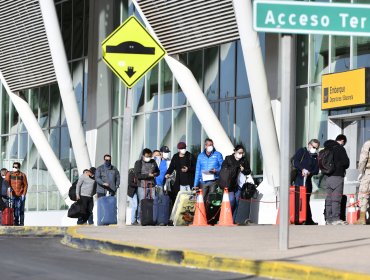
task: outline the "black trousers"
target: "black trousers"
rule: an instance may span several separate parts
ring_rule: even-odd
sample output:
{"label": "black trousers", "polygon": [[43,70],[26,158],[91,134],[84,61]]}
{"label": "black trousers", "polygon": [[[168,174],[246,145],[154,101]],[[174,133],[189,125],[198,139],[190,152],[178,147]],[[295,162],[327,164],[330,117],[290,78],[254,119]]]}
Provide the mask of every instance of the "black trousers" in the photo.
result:
{"label": "black trousers", "polygon": [[82,206],[85,210],[86,208],[86,214],[80,218],[78,219],[77,224],[85,224],[88,220],[89,222],[89,224],[93,224],[93,213],[92,213],[94,205],[93,198],[91,197],[81,196],[80,198]]}

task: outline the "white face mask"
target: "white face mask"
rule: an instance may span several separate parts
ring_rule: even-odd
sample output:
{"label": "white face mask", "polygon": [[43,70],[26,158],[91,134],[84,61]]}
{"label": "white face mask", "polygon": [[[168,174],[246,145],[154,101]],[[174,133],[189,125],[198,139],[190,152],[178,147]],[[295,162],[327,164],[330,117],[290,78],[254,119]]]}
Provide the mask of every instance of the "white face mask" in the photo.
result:
{"label": "white face mask", "polygon": [[19,170],[16,168],[12,168],[13,173],[14,172],[17,172]]}
{"label": "white face mask", "polygon": [[180,149],[179,152],[184,155],[186,153],[186,149]]}
{"label": "white face mask", "polygon": [[239,160],[243,157],[243,154],[237,153],[235,153],[235,157],[238,161]]}
{"label": "white face mask", "polygon": [[309,151],[311,154],[315,154],[317,151],[318,150],[312,147],[309,149]]}
{"label": "white face mask", "polygon": [[163,153],[163,157],[164,159],[168,159],[169,157],[169,153]]}
{"label": "white face mask", "polygon": [[7,176],[3,175],[0,177],[4,178]]}
{"label": "white face mask", "polygon": [[152,159],[148,157],[145,157],[142,159],[146,162],[148,162]]}
{"label": "white face mask", "polygon": [[212,152],[214,148],[213,146],[209,146],[206,148],[207,152]]}

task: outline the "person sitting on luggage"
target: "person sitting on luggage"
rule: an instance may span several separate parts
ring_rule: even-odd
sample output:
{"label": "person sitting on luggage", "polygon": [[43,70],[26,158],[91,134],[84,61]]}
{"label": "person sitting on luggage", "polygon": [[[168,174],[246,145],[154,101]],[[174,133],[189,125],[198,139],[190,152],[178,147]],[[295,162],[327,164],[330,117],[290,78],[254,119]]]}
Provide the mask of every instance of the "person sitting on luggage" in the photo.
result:
{"label": "person sitting on luggage", "polygon": [[179,191],[190,191],[194,181],[194,174],[196,163],[196,159],[190,152],[186,150],[186,143],[180,141],[177,145],[178,153],[174,154],[171,161],[168,169],[165,175],[166,179],[170,178],[174,171],[176,172],[175,181],[173,185],[170,193],[170,197],[173,204],[175,203],[176,198]]}
{"label": "person sitting on luggage", "polygon": [[[141,207],[141,203],[142,199],[147,198],[155,198],[154,181],[155,177],[159,174],[159,170],[157,165],[154,159],[152,159],[152,151],[147,148],[143,149],[141,159],[137,160],[135,163],[134,169],[135,175],[138,181],[138,187],[137,192],[139,203],[138,211],[139,215],[139,219],[140,221]],[[144,193],[144,188],[146,189],[146,193]]]}
{"label": "person sitting on luggage", "polygon": [[111,156],[107,154],[105,155],[104,156],[104,164],[100,166],[96,169],[95,179],[97,183],[97,196],[98,198],[106,195],[107,192],[109,192],[109,195],[114,196],[120,184],[120,174],[116,167],[111,164]]}
{"label": "person sitting on luggage", "polygon": [[252,173],[250,167],[248,160],[244,156],[244,148],[241,144],[234,147],[234,153],[226,157],[222,164],[219,181],[219,185],[223,188],[227,187],[229,192],[230,206],[231,204],[232,212],[234,213],[237,207],[238,203],[241,193],[241,189],[238,185],[238,176],[241,171],[246,176]]}
{"label": "person sitting on luggage", "polygon": [[163,195],[164,192],[165,178],[166,173],[171,161],[169,157],[170,157],[170,151],[168,147],[169,146],[164,146],[160,148],[160,159],[158,167],[159,167],[159,175],[155,178],[156,188],[156,193],[158,196]]}
{"label": "person sitting on luggage", "polygon": [[92,167],[91,169],[85,169],[83,173],[78,180],[76,187],[76,196],[77,200],[81,200],[82,207],[86,210],[86,214],[77,220],[77,224],[82,225],[80,224],[85,224],[88,222],[91,226],[93,223],[93,212],[92,214],[94,204],[93,197],[96,191],[96,187],[97,183],[95,182],[94,177],[95,168]]}
{"label": "person sitting on luggage", "polygon": [[319,140],[315,139],[311,139],[306,147],[298,149],[293,158],[293,164],[297,171],[297,176],[294,181],[294,186],[304,186],[304,177],[306,180],[306,222],[303,224],[310,225],[317,225],[317,223],[313,221],[312,216],[310,205],[310,198],[312,191],[312,176],[319,174],[319,167],[317,157],[317,152],[320,146]]}
{"label": "person sitting on luggage", "polygon": [[217,181],[221,167],[223,162],[223,158],[222,154],[215,149],[213,144],[213,140],[206,138],[204,144],[204,149],[202,153],[200,153],[197,159],[195,175],[194,182],[194,188],[197,189],[199,185],[202,190],[204,201],[207,203],[208,194],[211,192],[214,193],[217,188]]}

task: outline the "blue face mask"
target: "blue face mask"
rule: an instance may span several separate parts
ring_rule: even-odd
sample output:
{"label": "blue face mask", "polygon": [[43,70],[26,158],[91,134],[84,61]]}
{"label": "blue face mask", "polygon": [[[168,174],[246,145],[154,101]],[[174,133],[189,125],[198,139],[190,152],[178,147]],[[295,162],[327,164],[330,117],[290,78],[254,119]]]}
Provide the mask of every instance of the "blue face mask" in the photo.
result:
{"label": "blue face mask", "polygon": [[106,167],[110,167],[111,165],[111,160],[105,160],[104,166],[105,165]]}

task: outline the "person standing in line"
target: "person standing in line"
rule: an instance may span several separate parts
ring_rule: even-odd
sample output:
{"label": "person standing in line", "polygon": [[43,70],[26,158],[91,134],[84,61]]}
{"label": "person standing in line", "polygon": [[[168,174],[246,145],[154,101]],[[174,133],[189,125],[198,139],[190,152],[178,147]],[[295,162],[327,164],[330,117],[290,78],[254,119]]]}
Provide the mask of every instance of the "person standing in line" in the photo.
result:
{"label": "person standing in line", "polygon": [[198,188],[199,185],[202,190],[205,203],[208,197],[209,192],[215,192],[217,187],[217,182],[223,161],[223,157],[221,153],[217,151],[214,147],[212,139],[206,138],[204,144],[204,148],[203,152],[199,154],[196,165],[195,177],[194,182],[194,188]]}
{"label": "person standing in line", "polygon": [[320,146],[319,140],[315,139],[311,139],[306,147],[299,148],[295,154],[293,158],[293,164],[297,171],[297,176],[294,181],[294,186],[303,186],[305,179],[306,195],[306,220],[305,225],[316,225],[319,224],[313,221],[312,216],[310,205],[310,198],[312,191],[312,179],[313,175],[317,175],[319,171],[319,167],[317,157],[317,152]]}
{"label": "person standing in line", "polygon": [[176,172],[174,185],[172,187],[170,194],[171,201],[174,203],[176,199],[177,195],[179,191],[190,191],[193,185],[194,179],[194,174],[196,163],[195,157],[188,151],[186,149],[186,143],[180,141],[177,145],[178,152],[175,154],[173,156],[168,169],[164,178],[168,179],[174,171]]}
{"label": "person standing in line", "polygon": [[225,157],[225,159],[222,164],[219,181],[222,188],[227,187],[229,192],[229,198],[232,211],[234,213],[238,206],[239,199],[241,195],[241,189],[238,185],[238,176],[240,172],[247,176],[251,174],[250,166],[248,161],[244,155],[244,147],[241,145],[236,145],[234,149],[234,153],[230,155]]}
{"label": "person standing in line", "polygon": [[171,161],[170,158],[170,151],[168,147],[169,146],[164,146],[160,148],[160,159],[158,167],[159,167],[159,175],[155,178],[156,186],[156,191],[158,196],[163,195],[164,191],[164,187],[166,179],[165,177],[166,173]]}
{"label": "person standing in line", "polygon": [[360,216],[356,224],[365,224],[365,217],[366,211],[369,206],[368,202],[370,189],[370,164],[369,160],[370,156],[370,140],[367,140],[363,145],[361,150],[360,155],[358,166],[359,175],[358,180],[359,182],[360,180],[359,197],[361,210],[360,212]]}
{"label": "person standing in line", "polygon": [[12,195],[14,211],[14,226],[24,226],[24,213],[25,203],[28,186],[27,178],[26,174],[20,171],[21,165],[19,162],[14,162],[13,167],[11,172],[7,172],[5,179],[11,187],[12,191]]}
{"label": "person standing in line", "polygon": [[346,170],[350,166],[350,161],[344,148],[345,143],[346,144],[347,140],[346,135],[341,134],[336,137],[335,141],[333,140],[327,140],[324,144],[325,149],[332,149],[334,158],[334,164],[335,168],[334,172],[326,176],[326,182],[327,196],[325,202],[325,207],[326,225],[347,225],[348,223],[340,219],[341,207],[341,199],[343,195],[344,181]]}
{"label": "person standing in line", "polygon": [[96,169],[95,175],[95,179],[97,183],[97,196],[98,198],[104,196],[109,192],[109,195],[114,196],[120,184],[120,174],[116,167],[111,164],[111,157],[109,154],[105,154],[107,155],[104,155],[104,164],[100,166]]}
{"label": "person standing in line", "polygon": [[82,217],[78,219],[77,224],[82,225],[88,222],[90,225],[94,225],[93,218],[93,208],[94,204],[93,197],[96,191],[97,182],[94,180],[94,176],[95,168],[93,167],[89,169],[85,169],[83,173],[78,180],[76,187],[76,195],[77,201],[81,199],[81,206],[86,210],[86,214]]}

